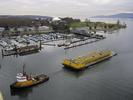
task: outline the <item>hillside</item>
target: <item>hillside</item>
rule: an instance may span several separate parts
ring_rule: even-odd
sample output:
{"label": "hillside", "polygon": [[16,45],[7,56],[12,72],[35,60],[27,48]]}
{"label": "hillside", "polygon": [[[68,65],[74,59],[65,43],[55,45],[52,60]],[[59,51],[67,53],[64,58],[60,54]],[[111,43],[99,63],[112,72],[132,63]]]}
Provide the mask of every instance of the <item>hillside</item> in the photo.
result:
{"label": "hillside", "polygon": [[133,13],[120,13],[118,14],[110,15],[106,15],[94,16],[91,18],[133,18]]}

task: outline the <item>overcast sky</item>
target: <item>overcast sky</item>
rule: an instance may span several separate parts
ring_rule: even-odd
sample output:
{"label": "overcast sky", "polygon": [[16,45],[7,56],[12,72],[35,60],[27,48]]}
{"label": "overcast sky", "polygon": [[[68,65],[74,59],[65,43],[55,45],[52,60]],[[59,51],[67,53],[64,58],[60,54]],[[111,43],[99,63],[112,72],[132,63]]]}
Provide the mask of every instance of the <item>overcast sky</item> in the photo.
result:
{"label": "overcast sky", "polygon": [[133,0],[0,0],[0,15],[17,15],[15,14],[20,15],[18,14],[25,15],[39,15],[54,16],[58,16],[62,17],[67,16],[83,18],[98,15],[107,15],[116,13],[127,12],[133,12]]}

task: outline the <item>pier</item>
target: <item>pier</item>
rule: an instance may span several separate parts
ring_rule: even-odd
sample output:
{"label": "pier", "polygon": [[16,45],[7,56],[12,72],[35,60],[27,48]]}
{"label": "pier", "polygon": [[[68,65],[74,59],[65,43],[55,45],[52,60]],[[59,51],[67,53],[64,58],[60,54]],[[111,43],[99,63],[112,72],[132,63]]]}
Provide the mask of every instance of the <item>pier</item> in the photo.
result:
{"label": "pier", "polygon": [[88,42],[82,43],[78,43],[80,44],[69,46],[67,46],[63,49],[68,49],[80,46],[92,43],[102,40],[100,39],[95,39],[97,40],[93,40]]}
{"label": "pier", "polygon": [[[104,35],[92,34],[86,34],[78,33],[74,33],[75,35],[82,36],[85,38],[83,39],[78,40],[74,41],[72,41],[71,40],[70,45],[64,47],[66,48],[63,49],[68,49],[80,46],[92,43],[105,39],[107,37],[102,36]],[[89,39],[92,41],[86,41],[89,40]],[[91,40],[91,39],[93,39],[95,40]],[[77,43],[78,43],[78,44],[77,45]]]}

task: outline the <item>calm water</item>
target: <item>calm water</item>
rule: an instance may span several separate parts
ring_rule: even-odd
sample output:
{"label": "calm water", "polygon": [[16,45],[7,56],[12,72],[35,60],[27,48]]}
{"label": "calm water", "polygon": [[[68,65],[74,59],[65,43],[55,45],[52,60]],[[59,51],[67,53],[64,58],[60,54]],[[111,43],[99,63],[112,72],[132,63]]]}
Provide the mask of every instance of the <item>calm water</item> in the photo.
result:
{"label": "calm water", "polygon": [[[129,19],[125,20],[122,20],[127,23],[128,27],[125,29],[120,30],[110,35],[106,34],[107,38],[107,39],[94,43],[75,48],[64,51],[63,48],[51,47],[44,47],[44,50],[39,53],[26,56],[16,57],[12,56],[3,58],[0,55],[0,89],[2,92],[4,96],[5,100],[133,100],[133,43],[132,45],[133,37],[133,20],[127,20]],[[66,57],[70,58],[79,55],[85,54],[89,51],[95,50],[97,49],[110,49],[115,51],[119,54],[118,55],[108,60],[93,66],[82,72],[78,73],[77,73],[63,69],[62,62],[62,60]],[[22,67],[25,62],[26,66],[26,69],[28,73],[35,74],[44,73],[50,76],[50,80],[49,81],[45,83],[23,91],[20,91],[17,93],[12,94],[10,91],[10,84],[15,81],[15,77],[18,72],[22,71]],[[112,21],[111,19],[108,21]]]}

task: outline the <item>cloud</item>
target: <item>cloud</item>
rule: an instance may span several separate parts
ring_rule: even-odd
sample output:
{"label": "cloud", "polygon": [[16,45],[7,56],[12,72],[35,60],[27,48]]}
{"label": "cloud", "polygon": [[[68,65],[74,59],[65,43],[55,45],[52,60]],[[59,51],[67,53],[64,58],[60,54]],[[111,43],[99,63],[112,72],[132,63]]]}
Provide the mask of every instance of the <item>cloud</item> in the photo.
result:
{"label": "cloud", "polygon": [[110,0],[94,0],[93,2],[101,5],[108,4],[112,1]]}
{"label": "cloud", "polygon": [[24,14],[41,15],[58,16],[66,16],[83,17],[87,17],[102,14],[110,14],[122,12],[133,12],[133,6],[132,8],[133,0],[0,0],[0,14]]}

